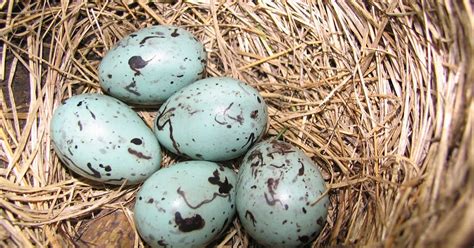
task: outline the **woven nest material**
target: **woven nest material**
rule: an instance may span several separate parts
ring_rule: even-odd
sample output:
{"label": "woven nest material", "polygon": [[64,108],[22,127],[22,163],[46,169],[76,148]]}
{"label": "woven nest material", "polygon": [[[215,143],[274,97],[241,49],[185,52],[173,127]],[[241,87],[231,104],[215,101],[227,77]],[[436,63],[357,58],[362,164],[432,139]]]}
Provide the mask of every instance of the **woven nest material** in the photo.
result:
{"label": "woven nest material", "polygon": [[[136,232],[132,219],[135,194],[140,186],[108,187],[94,185],[70,173],[59,161],[51,146],[49,126],[54,109],[67,97],[86,92],[101,92],[98,82],[97,67],[100,60],[113,44],[129,33],[150,25],[169,24],[180,26],[192,32],[205,46],[208,53],[207,76],[230,76],[245,81],[259,90],[269,106],[270,122],[269,136],[284,132],[284,139],[305,151],[320,166],[330,191],[330,212],[321,235],[314,241],[313,246],[430,247],[455,247],[472,245],[474,210],[474,172],[472,127],[474,115],[472,96],[474,78],[473,51],[473,7],[468,0],[436,1],[348,1],[309,3],[275,3],[270,1],[211,3],[196,1],[172,3],[121,3],[34,1],[28,2],[2,1],[1,26],[2,57],[0,179],[0,246],[13,247],[50,246],[54,247],[79,246],[139,247],[144,245]],[[215,244],[221,247],[247,247],[256,245],[236,221]],[[150,127],[157,109],[137,109]],[[165,152],[163,164],[167,166],[178,159]]]}

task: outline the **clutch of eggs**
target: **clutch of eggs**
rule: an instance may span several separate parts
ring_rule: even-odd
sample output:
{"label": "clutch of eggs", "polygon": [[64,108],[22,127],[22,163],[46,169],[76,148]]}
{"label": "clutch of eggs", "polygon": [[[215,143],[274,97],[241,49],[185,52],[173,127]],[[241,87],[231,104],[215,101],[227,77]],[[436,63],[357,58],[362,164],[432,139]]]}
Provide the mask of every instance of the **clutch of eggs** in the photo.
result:
{"label": "clutch of eggs", "polygon": [[[277,247],[297,247],[308,243],[318,235],[324,224],[329,203],[324,182],[316,165],[301,151],[287,143],[273,139],[257,143],[266,131],[268,119],[267,105],[257,90],[239,80],[226,77],[213,77],[199,80],[204,73],[207,55],[202,44],[189,31],[173,26],[152,26],[133,33],[123,38],[105,55],[98,68],[100,86],[111,96],[95,94],[84,94],[71,97],[55,111],[51,123],[51,138],[53,146],[60,160],[75,173],[92,180],[110,184],[137,184],[145,181],[137,196],[134,211],[134,219],[141,237],[152,247],[187,247],[204,246],[217,238],[231,222],[236,211],[245,230],[261,245]],[[152,131],[134,111],[121,101],[131,104],[148,105],[162,104],[158,111]],[[171,152],[195,160],[180,163],[158,171],[161,161],[160,144]],[[236,158],[245,154],[237,177],[232,170],[210,161],[222,161]]]}

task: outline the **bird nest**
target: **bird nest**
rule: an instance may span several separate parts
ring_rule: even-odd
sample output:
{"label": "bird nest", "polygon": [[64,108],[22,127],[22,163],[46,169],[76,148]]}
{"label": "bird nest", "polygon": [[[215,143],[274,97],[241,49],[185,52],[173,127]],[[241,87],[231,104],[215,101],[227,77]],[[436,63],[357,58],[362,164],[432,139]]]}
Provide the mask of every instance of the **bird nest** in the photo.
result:
{"label": "bird nest", "polygon": [[[10,1],[1,1],[1,70],[0,227],[0,246],[9,247],[54,246],[88,246],[139,247],[143,245],[132,220],[135,195],[140,186],[106,186],[93,184],[72,173],[60,162],[52,149],[49,127],[53,112],[64,99],[86,92],[102,92],[98,82],[97,67],[104,54],[120,39],[130,33],[150,25],[165,24],[180,26],[191,32],[203,43],[208,54],[205,76],[230,76],[244,81],[259,90],[269,107],[269,136],[282,134],[282,138],[300,148],[319,165],[329,189],[330,205],[326,225],[312,246],[431,247],[457,247],[472,244],[474,209],[474,172],[472,127],[474,112],[471,100],[474,80],[473,49],[473,8],[468,1],[339,1],[311,3],[267,1],[239,2],[174,1],[158,2],[44,1]],[[237,219],[214,244],[220,247],[256,247]],[[143,119],[151,127],[157,108],[135,108]],[[163,167],[180,159],[164,151]]]}

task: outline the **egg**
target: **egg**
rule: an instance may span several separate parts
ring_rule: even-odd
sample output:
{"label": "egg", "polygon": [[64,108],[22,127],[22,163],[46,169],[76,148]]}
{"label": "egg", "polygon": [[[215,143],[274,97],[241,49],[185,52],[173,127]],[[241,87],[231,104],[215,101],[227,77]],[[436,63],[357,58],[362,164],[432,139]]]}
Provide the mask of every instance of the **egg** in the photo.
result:
{"label": "egg", "polygon": [[257,90],[236,79],[224,77],[213,77],[200,80],[182,89],[172,96],[160,107],[155,122],[154,131],[161,145],[173,153],[198,160],[219,161],[232,159],[244,154],[265,132],[268,118],[267,107],[262,97]]}
{"label": "egg", "polygon": [[97,94],[82,94],[71,97],[55,110],[51,123],[50,130],[53,147],[61,161],[70,169],[83,177],[99,182],[111,184],[122,184],[126,179],[128,185],[142,182],[160,167],[161,159],[160,146],[152,131],[132,109],[120,101],[108,96]]}
{"label": "egg", "polygon": [[297,247],[308,243],[316,238],[324,225],[328,210],[328,200],[325,183],[317,166],[301,151],[288,143],[274,139],[257,143],[244,157],[238,175],[236,204],[239,218],[246,232],[260,244],[270,247]]}
{"label": "egg", "polygon": [[158,171],[145,181],[137,195],[134,210],[134,218],[137,229],[144,241],[153,247],[202,247],[211,242],[224,232],[235,216],[235,185],[237,178],[236,174],[233,170],[213,162],[203,161],[188,161],[178,163]]}
{"label": "egg", "polygon": [[205,69],[207,55],[203,46],[191,33],[181,28],[173,26],[163,26],[159,25],[142,29],[123,38],[103,57],[98,69],[100,86],[109,94],[128,103],[144,105],[155,105],[163,102],[174,93],[183,87],[201,78]]}

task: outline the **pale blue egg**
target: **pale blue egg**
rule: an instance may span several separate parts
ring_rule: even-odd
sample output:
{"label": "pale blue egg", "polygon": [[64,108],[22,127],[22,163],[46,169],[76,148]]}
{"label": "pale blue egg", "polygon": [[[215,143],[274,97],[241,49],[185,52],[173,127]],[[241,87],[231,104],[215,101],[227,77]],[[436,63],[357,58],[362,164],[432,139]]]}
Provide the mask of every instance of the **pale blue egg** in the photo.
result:
{"label": "pale blue egg", "polygon": [[245,83],[236,79],[224,77],[214,77],[200,80],[182,89],[168,99],[159,109],[154,128],[155,133],[160,143],[169,150],[176,154],[200,160],[219,161],[232,159],[242,155],[265,133],[268,117],[267,106],[258,91]]}
{"label": "pale blue egg", "polygon": [[301,151],[295,147],[285,142],[272,139],[257,144],[244,156],[238,175],[236,204],[239,218],[246,232],[262,245],[270,247],[299,247],[315,239],[323,228],[328,211],[329,200],[327,196],[325,183],[317,166]]}
{"label": "pale blue egg", "polygon": [[232,222],[235,214],[235,184],[238,177],[233,170],[212,162],[202,161],[189,161],[176,164],[158,171],[145,181],[137,195],[134,210],[134,219],[140,236],[152,247],[203,247],[211,242],[221,235]]}
{"label": "pale blue egg", "polygon": [[134,184],[142,182],[160,168],[161,158],[160,147],[157,140],[152,131],[132,109],[120,101],[108,96],[97,94],[81,94],[69,98],[60,106],[55,111],[51,121],[51,139],[56,153],[63,163],[73,171],[82,176],[95,181],[111,184],[122,184],[126,179],[128,184]]}
{"label": "pale blue egg", "polygon": [[155,105],[163,102],[174,93],[183,87],[201,78],[205,69],[207,55],[202,44],[189,32],[179,27],[159,25],[142,29],[123,38],[105,55],[100,64],[98,70],[100,85],[107,93],[128,103],[147,105]]}

